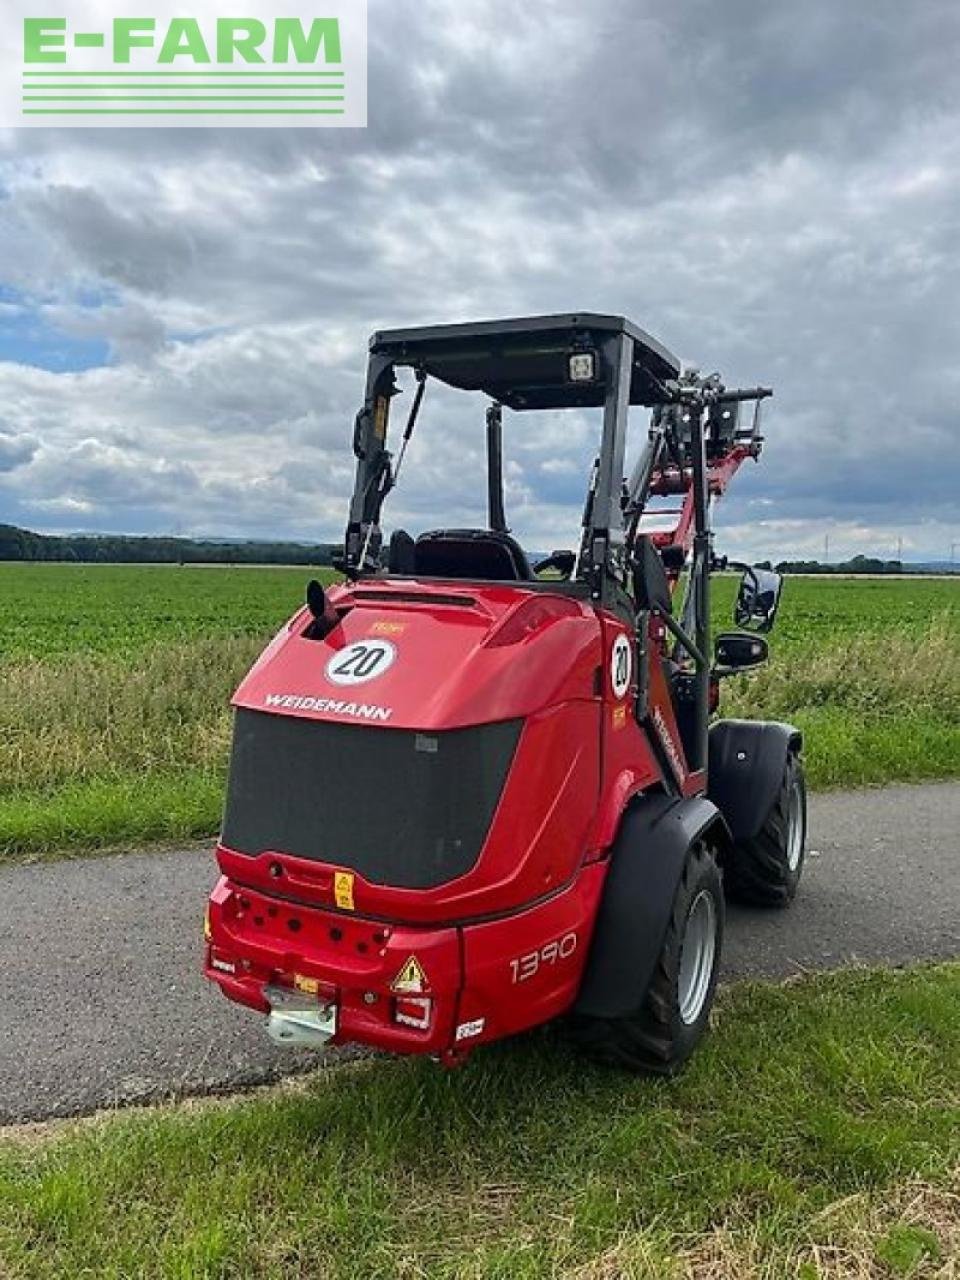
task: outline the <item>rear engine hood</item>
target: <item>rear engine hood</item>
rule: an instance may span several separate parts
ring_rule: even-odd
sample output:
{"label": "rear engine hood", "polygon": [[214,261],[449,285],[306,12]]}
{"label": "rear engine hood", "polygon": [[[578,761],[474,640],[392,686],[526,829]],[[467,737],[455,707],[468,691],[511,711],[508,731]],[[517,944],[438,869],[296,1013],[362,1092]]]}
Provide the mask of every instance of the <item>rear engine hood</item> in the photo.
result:
{"label": "rear engine hood", "polygon": [[566,700],[593,698],[600,628],[593,610],[575,598],[521,587],[406,581],[333,588],[329,594],[342,619],[323,640],[306,638],[311,616],[302,609],[273,641],[239,687],[233,700],[235,707],[309,719],[403,729],[442,730],[523,718]]}

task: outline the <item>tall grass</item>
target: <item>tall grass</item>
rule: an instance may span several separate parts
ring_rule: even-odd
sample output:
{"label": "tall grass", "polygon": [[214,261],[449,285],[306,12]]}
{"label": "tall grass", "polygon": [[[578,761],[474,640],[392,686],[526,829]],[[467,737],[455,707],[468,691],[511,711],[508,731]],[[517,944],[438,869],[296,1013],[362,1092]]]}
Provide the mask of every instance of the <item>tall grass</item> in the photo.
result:
{"label": "tall grass", "polygon": [[[132,841],[206,836],[217,830],[230,731],[229,697],[265,640],[258,628],[247,633],[176,636],[106,652],[83,650],[0,663],[0,857],[48,854],[64,848],[102,847]],[[835,786],[960,775],[960,632],[955,613],[945,610],[910,628],[822,631],[773,643],[773,661],[758,672],[726,681],[721,712],[726,715],[788,719],[805,731],[808,774],[813,786]]]}
{"label": "tall grass", "polygon": [[63,783],[157,771],[221,767],[229,734],[229,700],[233,690],[263,644],[259,636],[204,637],[156,644],[143,649],[136,659],[107,654],[79,654],[47,660],[22,661],[0,669],[0,796],[25,789],[53,789]]}
{"label": "tall grass", "polygon": [[229,696],[263,644],[262,636],[207,636],[146,646],[134,660],[119,654],[81,654],[18,662],[0,669],[0,857],[43,855],[66,848],[104,847],[121,843],[199,837],[217,830],[230,731]]}
{"label": "tall grass", "polygon": [[770,664],[750,676],[731,679],[726,685],[722,707],[723,715],[788,720],[804,731],[808,777],[814,786],[829,787],[950,777],[960,775],[960,629],[946,612],[913,629],[899,628],[842,635],[829,643],[794,644],[776,651]]}
{"label": "tall grass", "polygon": [[773,661],[748,678],[730,681],[727,707],[731,714],[750,716],[788,716],[823,708],[836,708],[863,717],[877,716],[894,721],[901,716],[929,714],[960,726],[960,631],[946,614],[939,614],[915,631],[895,629],[885,633],[870,632],[843,637],[829,644],[810,644],[777,652]]}

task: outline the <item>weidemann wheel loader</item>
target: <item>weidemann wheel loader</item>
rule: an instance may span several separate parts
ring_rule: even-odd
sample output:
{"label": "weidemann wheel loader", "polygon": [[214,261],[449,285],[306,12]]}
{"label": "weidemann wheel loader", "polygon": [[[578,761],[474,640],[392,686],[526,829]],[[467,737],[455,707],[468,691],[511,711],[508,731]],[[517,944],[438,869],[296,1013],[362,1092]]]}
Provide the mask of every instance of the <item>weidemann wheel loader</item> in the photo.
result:
{"label": "weidemann wheel loader", "polygon": [[[709,511],[743,461],[760,454],[759,406],[768,389],[728,390],[719,379],[686,372],[662,345],[622,317],[585,313],[378,332],[371,338],[365,398],[354,428],[356,475],[343,554],[344,582],[327,590],[312,581],[306,604],[278,633],[237,689],[228,794],[217,856],[221,876],[207,904],[205,972],[229,998],[266,1015],[268,1032],[280,1043],[322,1046],[352,1042],[456,1063],[478,1046],[562,1016],[571,1036],[596,1057],[631,1068],[672,1074],[688,1057],[707,1027],[721,955],[725,892],[757,904],[787,905],[796,893],[804,858],[806,807],[799,732],[787,724],[716,719],[721,679],[763,662],[781,590],[778,575],[745,566],[735,611],[740,630],[710,637],[710,575],[728,565],[714,554]],[[394,531],[384,546],[380,523],[431,379],[485,397],[489,528]],[[503,419],[518,433],[532,411],[592,409],[601,424],[578,547],[555,551],[533,567],[506,527],[502,477]],[[625,447],[630,406],[652,409],[640,458],[625,480]],[[414,393],[395,453],[388,449],[388,420],[402,370]]]}

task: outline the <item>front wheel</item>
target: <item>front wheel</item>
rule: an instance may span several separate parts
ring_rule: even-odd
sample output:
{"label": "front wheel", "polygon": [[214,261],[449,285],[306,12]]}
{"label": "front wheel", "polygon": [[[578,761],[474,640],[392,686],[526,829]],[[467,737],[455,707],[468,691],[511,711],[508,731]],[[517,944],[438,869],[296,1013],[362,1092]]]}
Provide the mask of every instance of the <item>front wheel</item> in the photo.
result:
{"label": "front wheel", "polygon": [[792,750],[787,757],[779,790],[760,830],[753,839],[738,841],[724,868],[725,883],[730,897],[749,905],[785,907],[795,898],[803,868],[807,825],[806,789],[802,761]]}
{"label": "front wheel", "polygon": [[623,1016],[605,1019],[575,1014],[570,1029],[574,1041],[594,1058],[635,1071],[670,1076],[679,1071],[701,1040],[707,1028],[718,976],[724,923],[724,901],[719,870],[710,849],[700,842],[689,848],[662,947],[648,991],[640,1008]]}

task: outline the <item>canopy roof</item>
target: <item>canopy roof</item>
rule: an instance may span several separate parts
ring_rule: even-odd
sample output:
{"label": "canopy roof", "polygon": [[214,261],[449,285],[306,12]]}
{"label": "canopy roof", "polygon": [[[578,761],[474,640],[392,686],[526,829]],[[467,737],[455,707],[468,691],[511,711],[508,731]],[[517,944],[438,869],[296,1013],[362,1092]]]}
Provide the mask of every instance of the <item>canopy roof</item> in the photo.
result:
{"label": "canopy roof", "polygon": [[681,363],[661,344],[623,317],[580,313],[379,331],[370,340],[370,353],[385,357],[395,364],[423,368],[428,375],[457,388],[482,392],[516,410],[596,406],[604,403],[607,375],[602,366],[596,383],[571,382],[568,375],[568,356],[576,349],[600,350],[605,340],[623,333],[633,339],[633,365],[629,403],[648,406],[664,399],[657,383],[678,376]]}

